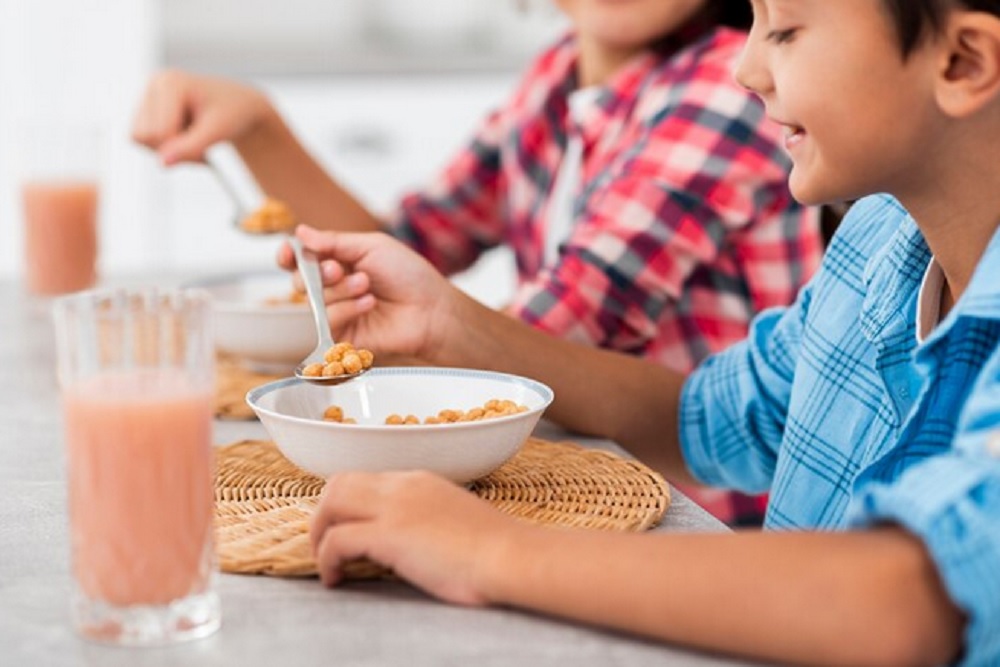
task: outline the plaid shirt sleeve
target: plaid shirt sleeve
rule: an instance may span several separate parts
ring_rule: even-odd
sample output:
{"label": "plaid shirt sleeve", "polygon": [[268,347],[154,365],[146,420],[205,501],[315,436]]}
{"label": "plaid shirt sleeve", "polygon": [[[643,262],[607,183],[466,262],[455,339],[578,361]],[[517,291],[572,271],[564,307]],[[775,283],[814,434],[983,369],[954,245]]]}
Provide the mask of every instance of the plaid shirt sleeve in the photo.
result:
{"label": "plaid shirt sleeve", "polygon": [[506,235],[504,218],[496,213],[502,209],[502,173],[500,161],[500,144],[506,132],[507,119],[503,110],[497,110],[486,117],[467,146],[456,154],[427,189],[404,196],[389,227],[389,232],[412,247],[446,275],[455,273],[471,266],[484,250],[502,243]]}
{"label": "plaid shirt sleeve", "polygon": [[[630,149],[578,199],[584,204],[558,263],[520,286],[511,311],[536,326],[567,338],[624,351],[647,352],[649,344],[664,344],[663,322],[676,322],[666,342],[672,349],[654,354],[674,367],[689,370],[706,355],[744,337],[750,316],[766,307],[791,303],[797,291],[818,265],[821,253],[814,211],[796,204],[787,190],[788,162],[756,99],[733,85],[728,69],[699,72],[690,82],[672,87],[684,91],[649,121]],[[690,340],[701,337],[708,347],[699,354]]]}

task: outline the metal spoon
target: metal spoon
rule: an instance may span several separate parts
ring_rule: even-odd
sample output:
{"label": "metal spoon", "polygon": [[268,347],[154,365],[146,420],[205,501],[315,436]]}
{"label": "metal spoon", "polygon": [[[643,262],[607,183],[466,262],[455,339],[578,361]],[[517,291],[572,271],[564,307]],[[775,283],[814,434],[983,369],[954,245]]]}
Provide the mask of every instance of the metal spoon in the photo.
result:
{"label": "metal spoon", "polygon": [[308,376],[303,374],[304,369],[311,364],[325,362],[325,353],[336,344],[331,336],[323,299],[323,290],[318,262],[304,251],[298,238],[290,234],[287,239],[293,251],[305,285],[313,316],[317,334],[317,346],[294,370],[295,377],[313,383],[327,385],[335,385],[354,379],[367,372],[371,366],[354,373],[331,376]]}
{"label": "metal spoon", "polygon": [[315,258],[305,252],[299,240],[292,231],[268,232],[250,232],[243,227],[242,221],[246,219],[249,213],[238,193],[219,168],[207,157],[205,163],[213,173],[234,205],[236,210],[234,225],[240,232],[257,236],[284,234],[293,251],[299,271],[302,276],[313,317],[317,335],[317,346],[294,370],[295,377],[308,382],[325,385],[336,385],[356,378],[368,371],[370,366],[354,373],[331,376],[312,376],[303,374],[304,369],[311,364],[325,362],[325,353],[335,345],[326,319],[322,283],[318,263]]}

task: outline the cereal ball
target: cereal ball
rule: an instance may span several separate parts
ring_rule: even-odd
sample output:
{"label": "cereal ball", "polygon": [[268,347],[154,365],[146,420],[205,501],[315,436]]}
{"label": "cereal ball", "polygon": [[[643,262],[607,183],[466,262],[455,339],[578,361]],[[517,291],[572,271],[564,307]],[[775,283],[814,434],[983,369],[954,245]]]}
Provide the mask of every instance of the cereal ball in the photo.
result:
{"label": "cereal ball", "polygon": [[267,197],[259,208],[241,221],[240,225],[244,232],[259,234],[266,234],[278,232],[290,232],[297,224],[293,213],[289,206],[282,201],[273,198]]}
{"label": "cereal ball", "polygon": [[343,367],[343,370],[351,374],[356,373],[361,371],[363,367],[362,361],[358,354],[352,351],[346,353],[343,357],[341,362]]}
{"label": "cereal ball", "polygon": [[308,365],[304,367],[302,371],[302,375],[309,377],[319,377],[323,375],[324,364],[320,363],[314,363]]}
{"label": "cereal ball", "polygon": [[336,377],[344,374],[344,369],[341,363],[334,361],[323,366],[322,371],[322,377]]}

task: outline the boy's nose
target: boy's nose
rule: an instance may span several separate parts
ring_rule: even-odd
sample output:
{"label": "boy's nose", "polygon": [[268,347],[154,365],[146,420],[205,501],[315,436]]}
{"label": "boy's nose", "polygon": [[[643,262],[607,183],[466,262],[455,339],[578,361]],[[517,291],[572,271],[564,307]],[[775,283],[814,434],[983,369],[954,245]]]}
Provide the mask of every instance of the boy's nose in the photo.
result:
{"label": "boy's nose", "polygon": [[771,89],[771,79],[766,67],[762,46],[752,32],[735,67],[734,76],[736,80],[740,85],[759,96],[766,94]]}

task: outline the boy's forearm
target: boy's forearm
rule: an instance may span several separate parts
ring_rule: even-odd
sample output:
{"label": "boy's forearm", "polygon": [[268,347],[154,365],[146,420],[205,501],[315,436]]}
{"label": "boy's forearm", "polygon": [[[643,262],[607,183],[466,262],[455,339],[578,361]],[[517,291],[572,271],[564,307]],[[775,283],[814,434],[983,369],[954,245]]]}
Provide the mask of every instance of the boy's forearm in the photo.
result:
{"label": "boy's forearm", "polygon": [[518,374],[539,380],[554,389],[555,400],[545,416],[575,432],[612,439],[649,465],[673,479],[689,479],[678,445],[678,402],[684,376],[638,358],[566,341],[481,305],[468,298],[463,298],[451,320],[462,324],[454,328],[450,342],[439,347],[431,361],[443,365],[464,365]]}
{"label": "boy's forearm", "polygon": [[943,664],[955,658],[960,648],[963,619],[946,596],[929,559],[918,541],[900,529],[881,529],[862,533],[736,534],[708,535],[642,535],[530,528],[502,545],[486,562],[482,576],[484,591],[493,603],[526,608],[695,647],[775,661],[818,665]]}
{"label": "boy's forearm", "polygon": [[282,200],[291,206],[301,221],[318,228],[342,231],[373,231],[381,229],[381,222],[352,195],[333,179],[305,148],[273,107],[269,108],[254,130],[234,144],[241,157],[263,190],[271,196]]}

